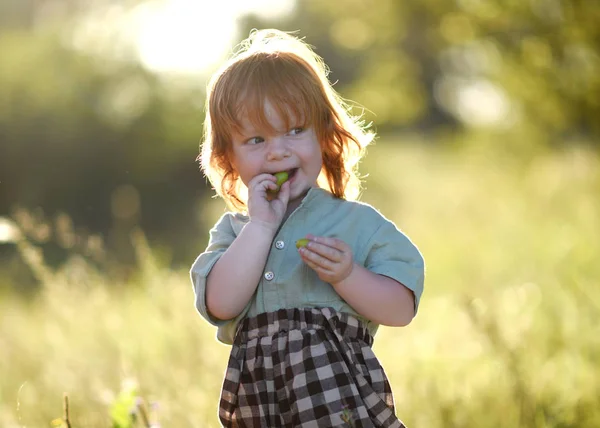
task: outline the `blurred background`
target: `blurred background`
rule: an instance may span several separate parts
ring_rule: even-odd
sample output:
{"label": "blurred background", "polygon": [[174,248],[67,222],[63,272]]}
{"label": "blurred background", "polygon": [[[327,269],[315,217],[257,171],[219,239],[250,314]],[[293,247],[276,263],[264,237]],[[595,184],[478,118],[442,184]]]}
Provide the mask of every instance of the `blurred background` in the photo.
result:
{"label": "blurred background", "polygon": [[64,425],[63,393],[70,395],[72,426],[133,426],[133,414],[144,427],[143,409],[165,426],[216,426],[218,394],[228,348],[216,343],[213,329],[196,315],[187,270],[208,241],[208,230],[225,209],[200,172],[197,158],[202,129],[206,83],[210,75],[254,27],[297,31],[326,61],[336,88],[373,125],[379,136],[361,166],[366,177],[362,200],[373,204],[410,236],[422,251],[428,264],[425,296],[417,318],[407,329],[382,329],[375,346],[395,390],[398,414],[410,427],[600,427],[600,268],[597,262],[600,251],[600,6],[594,1],[530,0],[376,0],[224,0],[217,2],[198,0],[0,0],[0,427]]}

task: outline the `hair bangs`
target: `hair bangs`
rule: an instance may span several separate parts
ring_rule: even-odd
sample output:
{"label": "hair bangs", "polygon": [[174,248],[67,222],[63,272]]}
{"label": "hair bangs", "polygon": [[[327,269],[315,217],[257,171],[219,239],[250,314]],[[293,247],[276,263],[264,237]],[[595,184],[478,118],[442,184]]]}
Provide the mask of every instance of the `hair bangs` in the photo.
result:
{"label": "hair bangs", "polygon": [[[247,120],[254,130],[260,133],[273,134],[280,132],[286,132],[293,127],[303,127],[314,126],[318,118],[322,116],[324,94],[320,89],[319,80],[308,64],[299,58],[284,52],[280,52],[276,54],[269,53],[254,54],[255,58],[244,64],[246,69],[238,71],[240,75],[236,80],[245,82],[244,89],[236,92],[235,96],[231,98],[235,100],[231,108],[237,121],[232,127],[237,132],[243,130],[242,120]],[[267,116],[274,113],[286,129],[274,129],[273,120]],[[229,87],[232,92],[236,86],[235,84]]]}

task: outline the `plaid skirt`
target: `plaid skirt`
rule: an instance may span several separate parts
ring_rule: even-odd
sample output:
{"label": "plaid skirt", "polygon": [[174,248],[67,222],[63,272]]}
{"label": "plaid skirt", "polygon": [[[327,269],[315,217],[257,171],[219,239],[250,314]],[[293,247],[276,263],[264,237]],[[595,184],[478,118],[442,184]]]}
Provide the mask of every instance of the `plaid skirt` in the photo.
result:
{"label": "plaid skirt", "polygon": [[390,385],[384,371],[372,350],[373,339],[364,325],[356,318],[346,313],[337,312],[331,308],[310,308],[306,309],[284,309],[247,318],[240,323],[232,348],[225,376],[219,407],[219,418],[224,427],[404,427],[401,421],[395,416],[393,398]]}

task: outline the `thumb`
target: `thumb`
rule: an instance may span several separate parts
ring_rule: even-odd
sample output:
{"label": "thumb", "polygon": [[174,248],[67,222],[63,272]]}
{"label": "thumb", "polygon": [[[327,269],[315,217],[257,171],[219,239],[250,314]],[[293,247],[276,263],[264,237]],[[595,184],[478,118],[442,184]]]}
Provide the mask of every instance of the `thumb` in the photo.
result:
{"label": "thumb", "polygon": [[280,190],[278,193],[277,198],[278,199],[287,207],[288,201],[289,203],[290,191],[290,186],[289,182],[286,181],[281,185]]}

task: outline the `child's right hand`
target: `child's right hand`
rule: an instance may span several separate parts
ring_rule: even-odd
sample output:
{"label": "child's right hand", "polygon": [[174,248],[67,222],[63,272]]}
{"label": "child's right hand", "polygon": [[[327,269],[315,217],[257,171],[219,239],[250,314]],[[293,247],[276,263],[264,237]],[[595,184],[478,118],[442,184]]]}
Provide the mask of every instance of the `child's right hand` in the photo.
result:
{"label": "child's right hand", "polygon": [[290,195],[289,182],[283,183],[275,196],[267,191],[276,191],[277,187],[275,175],[265,173],[255,176],[248,184],[248,212],[251,222],[258,223],[272,231],[275,232],[281,223],[286,211]]}

